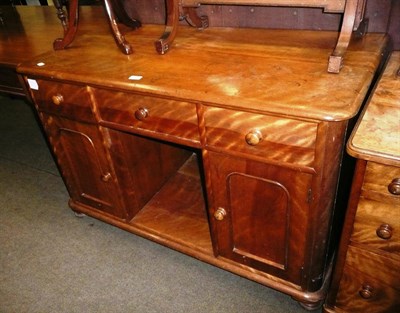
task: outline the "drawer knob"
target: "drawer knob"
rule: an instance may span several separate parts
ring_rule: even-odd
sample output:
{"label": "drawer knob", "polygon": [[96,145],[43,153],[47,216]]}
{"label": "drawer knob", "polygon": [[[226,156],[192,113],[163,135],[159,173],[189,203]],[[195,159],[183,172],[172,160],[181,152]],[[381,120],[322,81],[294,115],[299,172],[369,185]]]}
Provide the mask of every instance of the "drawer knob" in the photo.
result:
{"label": "drawer knob", "polygon": [[359,295],[364,299],[371,299],[373,295],[373,289],[370,285],[366,284],[364,284],[363,283],[362,288],[359,292]]}
{"label": "drawer knob", "polygon": [[106,174],[101,175],[101,180],[105,182],[107,182],[111,179],[111,175],[108,171]]}
{"label": "drawer knob", "polygon": [[388,224],[383,224],[379,226],[379,227],[376,231],[377,236],[381,238],[386,240],[391,238],[393,233],[393,228]]}
{"label": "drawer knob", "polygon": [[215,211],[214,215],[215,219],[219,221],[222,221],[226,215],[227,214],[225,209],[220,207]]}
{"label": "drawer knob", "polygon": [[52,102],[56,105],[60,105],[64,100],[63,96],[61,94],[57,94],[58,95],[54,95],[52,98]]}
{"label": "drawer knob", "polygon": [[245,139],[247,143],[248,144],[254,146],[259,144],[262,140],[263,139],[262,134],[259,130],[251,130],[247,135],[246,133]]}
{"label": "drawer knob", "polygon": [[149,113],[147,108],[144,108],[142,107],[140,108],[135,111],[135,115],[136,119],[141,121],[142,120],[143,120],[148,117]]}
{"label": "drawer knob", "polygon": [[394,178],[391,183],[388,185],[388,189],[391,194],[396,195],[400,195],[400,178]]}

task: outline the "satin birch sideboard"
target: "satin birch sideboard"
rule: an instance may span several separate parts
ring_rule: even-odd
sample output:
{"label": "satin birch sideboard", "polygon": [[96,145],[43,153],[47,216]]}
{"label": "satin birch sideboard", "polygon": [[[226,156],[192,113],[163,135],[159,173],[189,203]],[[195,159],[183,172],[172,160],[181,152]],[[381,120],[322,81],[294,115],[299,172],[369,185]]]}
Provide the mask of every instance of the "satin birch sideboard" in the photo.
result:
{"label": "satin birch sideboard", "polygon": [[145,25],[126,38],[137,47],[133,55],[124,55],[117,49],[106,27],[93,23],[78,34],[70,48],[42,55],[20,65],[17,71],[23,75],[70,195],[69,205],[75,212],[86,214],[204,261],[290,295],[309,309],[317,308],[325,298],[336,239],[331,232],[335,211],[344,211],[343,207],[335,207],[338,183],[346,137],[350,123],[357,115],[385,55],[388,40],[384,34],[368,34],[361,39],[352,41],[346,55],[346,65],[339,74],[329,74],[326,70],[327,60],[337,40],[337,32],[215,28],[202,32],[183,26],[174,41],[174,49],[162,56],[155,52],[153,42],[163,31],[162,25]]}

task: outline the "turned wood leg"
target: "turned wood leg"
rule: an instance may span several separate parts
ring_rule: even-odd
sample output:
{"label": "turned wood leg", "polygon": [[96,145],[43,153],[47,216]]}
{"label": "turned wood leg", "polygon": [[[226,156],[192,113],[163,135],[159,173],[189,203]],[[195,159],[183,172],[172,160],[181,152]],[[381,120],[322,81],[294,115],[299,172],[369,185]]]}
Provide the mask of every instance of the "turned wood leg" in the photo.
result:
{"label": "turned wood leg", "polygon": [[190,7],[185,7],[184,9],[183,7],[184,17],[185,19],[190,26],[195,27],[201,30],[207,28],[209,25],[209,21],[207,16],[199,16],[197,13],[196,8]]}
{"label": "turned wood leg", "polygon": [[64,38],[57,38],[53,43],[53,48],[56,50],[64,49],[72,42],[75,36],[77,30],[79,17],[78,8],[78,0],[70,0],[68,6],[69,6],[68,11],[69,15],[68,17],[68,21],[66,20],[66,16],[62,8],[62,0],[54,0],[54,4],[57,9],[57,14],[61,21],[61,23],[64,29]]}
{"label": "turned wood leg", "polygon": [[54,5],[57,10],[57,15],[60,20],[64,30],[64,32],[66,31],[68,26],[67,22],[67,18],[64,10],[63,9],[63,5],[62,0],[53,0]]}
{"label": "turned wood leg", "polygon": [[113,4],[112,0],[104,0],[105,7],[106,13],[111,29],[112,33],[117,45],[124,54],[128,55],[133,53],[133,50],[130,44],[126,41],[124,36],[121,33],[118,26],[115,14],[114,13]]}
{"label": "turned wood leg", "polygon": [[155,43],[156,51],[160,54],[165,54],[169,49],[176,35],[179,21],[179,6],[176,0],[167,0],[166,11],[167,9],[167,19],[166,26],[164,32],[160,38]]}
{"label": "turned wood leg", "polygon": [[331,56],[329,57],[328,72],[333,73],[339,73],[339,72],[343,65],[343,59],[350,41],[355,23],[356,15],[357,14],[358,0],[347,0],[344,13],[343,20],[339,36],[336,46]]}

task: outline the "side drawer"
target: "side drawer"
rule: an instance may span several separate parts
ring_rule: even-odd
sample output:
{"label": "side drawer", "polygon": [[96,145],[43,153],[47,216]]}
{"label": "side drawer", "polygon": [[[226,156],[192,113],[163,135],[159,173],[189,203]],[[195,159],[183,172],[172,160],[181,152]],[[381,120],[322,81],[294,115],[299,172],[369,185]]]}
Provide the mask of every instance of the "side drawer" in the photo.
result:
{"label": "side drawer", "polygon": [[368,162],[364,178],[362,194],[365,198],[368,198],[380,201],[390,202],[400,207],[400,168],[392,166],[384,165],[377,163],[372,162]]}
{"label": "side drawer", "polygon": [[225,152],[236,152],[249,155],[253,155],[267,159],[272,159],[277,161],[298,164],[306,166],[311,166],[314,160],[318,124],[311,122],[252,113],[212,107],[206,107],[205,112],[205,121],[207,146],[221,149]]}
{"label": "side drawer", "polygon": [[384,250],[384,251],[396,254],[400,257],[400,207],[391,204],[360,198],[357,210],[351,241],[365,245],[371,248]]}
{"label": "side drawer", "polygon": [[135,94],[95,89],[94,93],[98,107],[101,120],[117,125],[119,124],[136,131],[142,132],[148,135],[153,132],[167,136],[177,137],[187,141],[200,142],[199,135],[197,113],[195,104],[191,103]]}
{"label": "side drawer", "polygon": [[49,81],[43,80],[36,80],[38,86],[37,90],[31,89],[38,110],[47,113],[79,121],[88,122],[96,122],[95,116],[92,110],[90,95],[87,87]]}
{"label": "side drawer", "polygon": [[399,270],[398,261],[388,258],[353,247],[349,247],[343,274],[339,288],[336,304],[336,306],[345,311],[354,313],[361,312],[377,313],[388,312],[400,312],[400,285],[398,273]]}

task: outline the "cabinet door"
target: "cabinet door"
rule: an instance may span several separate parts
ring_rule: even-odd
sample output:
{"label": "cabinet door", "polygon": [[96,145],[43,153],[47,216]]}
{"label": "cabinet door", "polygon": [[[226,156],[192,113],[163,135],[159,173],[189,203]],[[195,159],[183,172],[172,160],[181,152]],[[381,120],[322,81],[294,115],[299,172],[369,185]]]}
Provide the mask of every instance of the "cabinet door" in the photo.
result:
{"label": "cabinet door", "polygon": [[119,200],[117,184],[115,177],[112,172],[112,168],[107,160],[107,152],[103,146],[103,138],[97,126],[85,123],[81,123],[51,115],[42,114],[43,123],[63,177],[73,202],[77,205],[83,204],[121,218],[127,218],[125,213]]}
{"label": "cabinet door", "polygon": [[300,284],[306,246],[307,222],[307,216],[309,212],[309,205],[308,201],[312,179],[312,175],[254,161],[226,156],[208,151],[208,162],[212,187],[210,212],[215,238],[216,251],[219,255],[290,281],[296,284]]}

